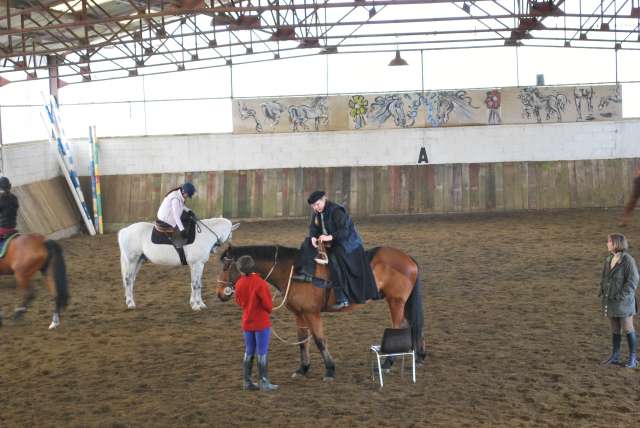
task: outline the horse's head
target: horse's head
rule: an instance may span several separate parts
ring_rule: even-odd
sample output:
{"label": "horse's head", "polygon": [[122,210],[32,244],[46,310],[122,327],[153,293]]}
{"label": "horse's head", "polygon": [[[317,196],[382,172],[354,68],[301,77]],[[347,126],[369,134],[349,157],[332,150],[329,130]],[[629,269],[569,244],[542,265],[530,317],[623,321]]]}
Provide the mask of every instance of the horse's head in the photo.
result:
{"label": "horse's head", "polygon": [[227,242],[231,240],[233,231],[237,229],[240,225],[240,223],[233,224],[230,220],[222,217],[218,218],[202,219],[200,223],[205,229],[203,232],[210,235],[214,242],[211,245],[210,253],[213,254],[216,250]]}
{"label": "horse's head", "polygon": [[232,248],[230,244],[220,257],[220,261],[222,265],[222,268],[217,281],[216,293],[220,301],[228,301],[233,295],[235,291],[235,284],[240,274],[235,265],[235,258],[232,254]]}

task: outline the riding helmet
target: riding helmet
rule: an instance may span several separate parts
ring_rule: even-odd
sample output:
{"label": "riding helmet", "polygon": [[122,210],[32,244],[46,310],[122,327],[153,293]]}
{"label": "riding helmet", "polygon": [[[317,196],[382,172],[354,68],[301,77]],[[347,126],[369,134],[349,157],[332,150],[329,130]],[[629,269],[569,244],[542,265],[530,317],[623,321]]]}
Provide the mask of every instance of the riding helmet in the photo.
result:
{"label": "riding helmet", "polygon": [[181,187],[182,192],[183,192],[190,198],[196,193],[196,189],[194,185],[193,184],[189,182],[185,182]]}
{"label": "riding helmet", "polygon": [[0,178],[0,190],[9,191],[11,188],[11,183],[9,179],[7,177],[3,176],[1,177]]}

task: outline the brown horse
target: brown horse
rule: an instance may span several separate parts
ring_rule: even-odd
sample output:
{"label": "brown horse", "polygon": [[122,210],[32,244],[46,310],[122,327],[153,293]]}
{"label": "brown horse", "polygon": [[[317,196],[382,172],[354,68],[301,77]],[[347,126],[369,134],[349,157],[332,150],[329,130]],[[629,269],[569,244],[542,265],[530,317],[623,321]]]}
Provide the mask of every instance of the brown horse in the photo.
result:
{"label": "brown horse", "polygon": [[[328,350],[320,312],[330,311],[329,306],[336,301],[332,290],[326,300],[324,294],[324,289],[309,283],[290,281],[292,268],[299,253],[298,249],[279,246],[256,246],[230,247],[221,255],[222,269],[218,281],[217,294],[220,300],[226,301],[233,295],[235,282],[239,275],[234,262],[241,255],[251,255],[256,263],[254,270],[264,278],[284,296],[286,307],[295,315],[300,346],[300,367],[294,372],[293,377],[305,376],[310,368],[308,332],[310,332],[322,356],[326,368],[324,380],[333,380],[335,376],[335,364]],[[392,327],[399,328],[407,324],[411,327],[413,347],[416,352],[417,359],[421,362],[426,356],[423,335],[423,318],[418,265],[411,257],[399,250],[389,247],[379,247],[369,252],[370,264],[374,274],[378,290],[388,303]],[[315,276],[326,279],[328,268],[322,265],[316,265]],[[348,311],[359,305],[351,305],[341,311]]]}
{"label": "brown horse", "polygon": [[[57,242],[50,240],[39,234],[20,234],[11,240],[5,255],[0,261],[0,274],[14,274],[17,287],[22,296],[22,305],[15,310],[13,318],[18,319],[26,312],[28,304],[36,296],[30,285],[30,280],[37,271],[41,271],[46,278],[46,282],[51,294],[55,296],[55,308],[49,329],[56,328],[60,323],[60,313],[67,304],[69,295],[67,285],[66,269],[61,246]],[[0,310],[0,326],[2,322],[2,315]]]}

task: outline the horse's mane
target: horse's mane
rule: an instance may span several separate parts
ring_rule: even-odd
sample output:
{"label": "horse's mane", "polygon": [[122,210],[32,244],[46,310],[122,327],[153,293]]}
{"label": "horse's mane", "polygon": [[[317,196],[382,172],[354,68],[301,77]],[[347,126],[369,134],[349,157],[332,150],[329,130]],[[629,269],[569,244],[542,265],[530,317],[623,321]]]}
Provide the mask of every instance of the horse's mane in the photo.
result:
{"label": "horse's mane", "polygon": [[254,258],[255,261],[268,260],[273,260],[275,257],[276,248],[278,252],[278,258],[292,258],[298,255],[299,249],[277,245],[263,245],[261,246],[230,246],[220,255],[220,261],[224,261],[225,258],[235,258],[244,255],[249,255]]}

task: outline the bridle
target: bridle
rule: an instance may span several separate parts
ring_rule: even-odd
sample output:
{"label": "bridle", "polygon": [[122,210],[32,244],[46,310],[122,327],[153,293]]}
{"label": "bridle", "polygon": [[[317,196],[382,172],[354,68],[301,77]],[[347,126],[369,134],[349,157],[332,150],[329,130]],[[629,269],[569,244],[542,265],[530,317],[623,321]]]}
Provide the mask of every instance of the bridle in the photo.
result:
{"label": "bridle", "polygon": [[213,248],[218,247],[225,243],[224,242],[218,234],[213,230],[207,226],[204,222],[197,218],[194,213],[194,217],[196,225],[197,233],[201,232],[200,226],[204,227],[206,229],[214,235],[216,239],[216,241],[213,247]]}
{"label": "bridle", "polygon": [[[235,291],[235,282],[231,280],[230,272],[232,265],[235,265],[235,258],[225,256],[223,260],[223,272],[227,272],[227,281],[218,280],[217,282],[220,283],[225,284],[224,292],[225,296],[231,296]],[[274,255],[274,259],[273,264],[269,271],[264,279],[266,282],[273,272],[278,262],[279,246],[276,245],[276,249]]]}

